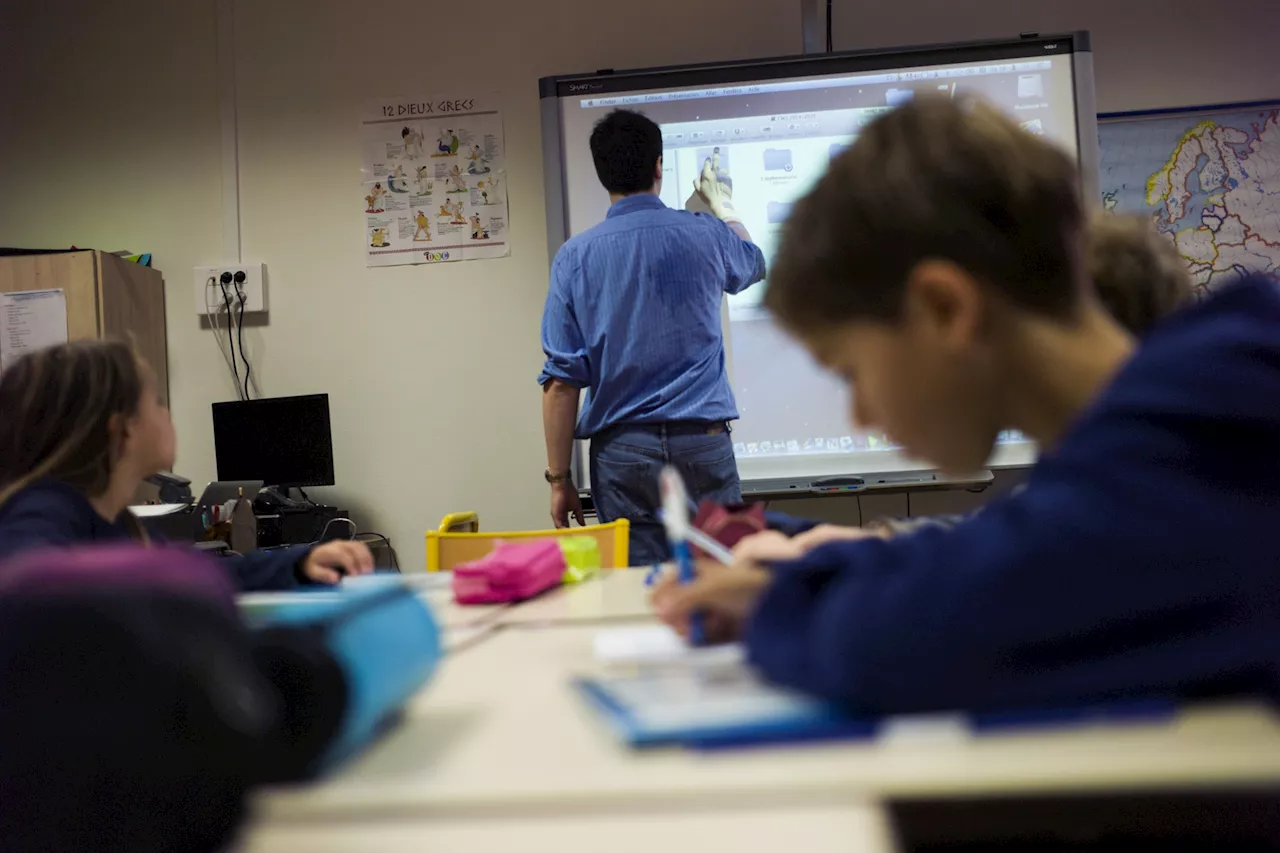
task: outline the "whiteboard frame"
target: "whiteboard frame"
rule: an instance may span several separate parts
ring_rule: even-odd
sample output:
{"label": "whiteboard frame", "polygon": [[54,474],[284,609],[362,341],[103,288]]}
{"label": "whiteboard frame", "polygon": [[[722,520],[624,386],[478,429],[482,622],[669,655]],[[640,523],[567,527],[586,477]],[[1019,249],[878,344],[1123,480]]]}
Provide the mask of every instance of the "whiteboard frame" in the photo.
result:
{"label": "whiteboard frame", "polygon": [[[604,93],[781,78],[814,77],[858,71],[980,61],[987,58],[1016,58],[1071,53],[1077,142],[1082,195],[1088,207],[1100,208],[1098,129],[1091,42],[1088,31],[1052,35],[1026,34],[1014,38],[802,55],[722,63],[714,63],[546,77],[539,81],[541,125],[549,263],[569,235],[566,181],[563,166],[562,99]],[[845,468],[855,476],[919,474],[920,482],[937,482],[938,472],[926,464],[892,451],[739,459],[744,488],[757,481],[790,480],[801,487],[816,478],[837,476]],[[1035,445],[1029,442],[996,446],[988,468],[1017,468],[1033,465],[1037,456]],[[589,491],[589,450],[587,441],[577,441],[572,459],[574,479],[584,492]]]}

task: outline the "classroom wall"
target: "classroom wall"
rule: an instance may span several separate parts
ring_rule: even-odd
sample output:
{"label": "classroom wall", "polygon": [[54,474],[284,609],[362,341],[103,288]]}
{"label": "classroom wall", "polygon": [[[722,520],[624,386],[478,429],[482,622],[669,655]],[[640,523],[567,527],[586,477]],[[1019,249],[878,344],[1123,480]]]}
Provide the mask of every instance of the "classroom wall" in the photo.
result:
{"label": "classroom wall", "polygon": [[[244,258],[269,264],[270,323],[249,330],[248,343],[263,390],[270,395],[328,392],[332,397],[338,488],[313,494],[352,508],[363,528],[391,534],[406,568],[422,566],[421,533],[448,511],[474,508],[489,529],[543,525],[547,497],[537,388],[538,328],[547,267],[536,90],[538,76],[584,70],[795,53],[801,47],[799,0],[756,0],[749,15],[734,0],[657,0],[644,4],[597,3],[590,0],[493,0],[479,8],[395,0],[371,6],[338,1],[233,0]],[[151,252],[167,279],[172,405],[180,443],[179,471],[199,482],[215,476],[209,404],[235,396],[214,341],[195,314],[191,267],[224,262],[216,2],[54,0],[41,6],[7,4],[0,34],[0,244],[38,247],[88,246]],[[1023,31],[1092,30],[1101,110],[1119,110],[1278,97],[1280,53],[1272,50],[1275,0],[1225,0],[1212,9],[1183,0],[1157,5],[1136,0],[979,0],[901,0],[891,6],[836,0],[833,33],[836,49],[1003,36]],[[507,259],[442,266],[365,270],[361,252],[359,106],[366,97],[487,89],[502,95],[508,154],[513,254]],[[826,499],[785,504],[791,510],[848,522],[858,519],[858,501]],[[965,510],[983,496],[933,493],[912,498],[914,513]],[[906,497],[865,497],[863,516],[906,513]]]}
{"label": "classroom wall", "polygon": [[[375,5],[336,0],[234,0],[244,259],[268,264],[270,319],[246,335],[263,391],[271,396],[323,392],[331,395],[338,488],[310,493],[352,509],[363,528],[390,534],[406,569],[423,566],[422,534],[450,510],[479,509],[486,529],[545,527],[548,501],[537,376],[541,361],[538,329],[547,271],[536,80],[555,73],[796,53],[802,44],[797,0],[756,0],[748,16],[736,0],[654,0],[640,5],[583,0],[494,0],[478,4],[386,0]],[[209,405],[235,396],[214,340],[196,314],[191,268],[224,261],[215,1],[54,0],[45,4],[7,4],[0,34],[0,244],[33,247],[87,246],[151,252],[167,283],[172,408],[180,443],[178,471],[198,482],[215,477]],[[359,107],[366,98],[486,90],[501,94],[507,143],[512,249],[509,259],[370,270],[364,268]]]}
{"label": "classroom wall", "polygon": [[1056,33],[1088,29],[1092,35],[1099,111],[1110,112],[1280,98],[1280,55],[1274,45],[1280,20],[1280,5],[1274,0],[1221,0],[1212,4],[1189,0],[977,0],[961,3],[950,0],[899,0],[890,7],[867,0],[834,0],[832,40],[837,50],[1015,36],[1024,32]]}

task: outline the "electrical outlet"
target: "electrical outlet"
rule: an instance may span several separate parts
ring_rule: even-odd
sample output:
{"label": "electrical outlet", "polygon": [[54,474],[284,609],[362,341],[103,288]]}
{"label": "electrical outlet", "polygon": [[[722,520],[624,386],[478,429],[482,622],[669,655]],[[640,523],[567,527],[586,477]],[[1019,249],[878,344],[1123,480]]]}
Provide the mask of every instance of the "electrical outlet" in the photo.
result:
{"label": "electrical outlet", "polygon": [[[266,271],[265,263],[245,263],[234,265],[202,267],[194,267],[194,282],[197,310],[199,314],[216,313],[225,306],[222,278],[224,272],[232,277],[226,288],[226,293],[230,298],[233,311],[239,312],[237,290],[245,295],[244,310],[246,314],[267,312]],[[243,282],[235,282],[236,273],[243,273]]]}

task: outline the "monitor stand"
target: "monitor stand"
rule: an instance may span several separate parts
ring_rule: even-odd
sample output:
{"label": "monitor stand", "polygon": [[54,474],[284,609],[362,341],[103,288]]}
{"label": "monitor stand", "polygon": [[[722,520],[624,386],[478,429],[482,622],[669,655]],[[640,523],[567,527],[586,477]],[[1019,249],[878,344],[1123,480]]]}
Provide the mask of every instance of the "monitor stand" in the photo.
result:
{"label": "monitor stand", "polygon": [[[291,498],[288,494],[289,487],[268,486],[260,491],[254,503],[256,511],[279,511],[283,510],[302,511],[315,506],[308,498],[305,502]],[[305,493],[301,493],[305,499]]]}

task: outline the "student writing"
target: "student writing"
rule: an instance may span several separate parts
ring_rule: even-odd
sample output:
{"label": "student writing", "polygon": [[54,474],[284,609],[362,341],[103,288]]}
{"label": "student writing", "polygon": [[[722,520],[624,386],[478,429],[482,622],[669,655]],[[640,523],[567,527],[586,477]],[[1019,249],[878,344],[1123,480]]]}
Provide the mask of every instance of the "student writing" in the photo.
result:
{"label": "student writing", "polygon": [[[1085,237],[1088,274],[1103,307],[1135,338],[1142,338],[1167,317],[1194,300],[1194,289],[1184,261],[1169,240],[1157,233],[1148,219],[1138,215],[1104,214],[1092,218]],[[766,517],[772,530],[739,543],[744,555],[757,560],[793,559],[824,542],[873,536],[889,537],[931,526],[953,526],[967,516],[951,515],[879,519],[862,528],[825,524],[771,512]],[[1072,413],[1063,413],[1069,422]]]}
{"label": "student writing", "polygon": [[1280,540],[1270,534],[1280,507],[1280,410],[1280,296],[1270,279],[1244,278],[1169,319],[1140,346],[1097,304],[1082,262],[1082,213],[1075,167],[1067,155],[983,104],[919,98],[872,123],[791,212],[766,300],[778,319],[822,361],[856,388],[855,420],[886,431],[913,453],[953,472],[980,468],[1001,429],[1019,429],[1046,448],[1022,492],[996,500],[954,529],[925,529],[910,536],[829,543],[771,571],[748,561],[707,569],[692,586],[665,586],[654,598],[660,615],[681,630],[695,609],[708,613],[707,629],[744,638],[751,662],[769,679],[873,713],[1059,705],[1139,695],[1280,694]]}
{"label": "student writing", "polygon": [[[0,509],[0,561],[32,548],[134,539],[145,542],[147,535],[127,506],[145,478],[172,467],[177,449],[173,427],[152,371],[124,342],[79,342],[44,349],[18,359],[0,374]],[[342,541],[253,553],[223,560],[243,591],[287,589],[301,582],[336,583],[342,575],[372,572],[372,556],[364,543]]]}

